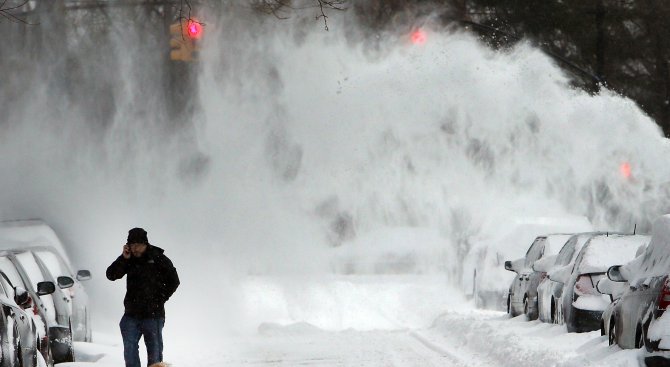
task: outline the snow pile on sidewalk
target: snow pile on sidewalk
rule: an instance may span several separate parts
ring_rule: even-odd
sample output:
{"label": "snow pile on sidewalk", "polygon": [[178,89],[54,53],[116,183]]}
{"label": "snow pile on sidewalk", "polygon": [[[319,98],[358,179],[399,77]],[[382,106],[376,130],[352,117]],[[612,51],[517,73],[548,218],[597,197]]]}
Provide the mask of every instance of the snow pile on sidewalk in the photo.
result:
{"label": "snow pile on sidewalk", "polygon": [[422,335],[433,344],[451,346],[457,350],[460,356],[466,360],[468,366],[512,366],[516,367],[557,366],[565,367],[600,366],[639,367],[640,350],[622,350],[617,346],[609,346],[606,338],[597,331],[586,333],[567,333],[565,326],[544,323],[537,321],[527,322],[524,315],[511,319],[504,313],[488,311],[473,311],[469,313],[445,313],[437,319],[429,330],[423,331]]}

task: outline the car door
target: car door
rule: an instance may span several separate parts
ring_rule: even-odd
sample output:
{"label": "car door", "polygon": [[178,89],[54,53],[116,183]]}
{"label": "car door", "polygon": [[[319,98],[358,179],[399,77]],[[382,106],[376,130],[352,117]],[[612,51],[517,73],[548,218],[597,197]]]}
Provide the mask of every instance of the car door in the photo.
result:
{"label": "car door", "polygon": [[522,304],[527,293],[528,293],[529,287],[533,286],[531,279],[531,275],[533,272],[532,265],[543,256],[546,242],[546,237],[542,236],[543,237],[537,237],[530,247],[525,257],[524,266],[522,270],[519,273],[521,281],[517,296]]}
{"label": "car door", "polygon": [[[30,284],[30,287],[35,290],[37,289],[37,283],[45,281],[51,281],[45,277],[30,252],[20,252],[14,254],[11,258],[22,276],[25,277],[25,282]],[[47,324],[51,327],[53,325],[68,326],[67,314],[62,307],[59,307],[60,303],[55,293],[53,294],[39,296],[43,303],[48,315],[49,319]],[[58,291],[58,287],[56,287],[56,292]]]}

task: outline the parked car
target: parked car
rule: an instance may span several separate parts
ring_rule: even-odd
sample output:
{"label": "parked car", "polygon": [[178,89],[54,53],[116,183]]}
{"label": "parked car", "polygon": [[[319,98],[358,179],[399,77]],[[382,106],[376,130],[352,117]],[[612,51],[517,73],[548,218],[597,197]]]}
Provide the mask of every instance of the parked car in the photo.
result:
{"label": "parked car", "polygon": [[653,225],[651,240],[643,254],[622,266],[613,266],[608,270],[607,275],[610,280],[617,282],[626,282],[630,285],[621,296],[613,312],[612,333],[615,341],[621,348],[630,349],[644,346],[648,354],[645,358],[646,365],[670,365],[670,313],[666,314],[666,310],[670,305],[670,245],[670,215],[664,215],[656,220]]}
{"label": "parked car", "polygon": [[[57,285],[52,293],[41,297],[46,298],[45,303],[48,307],[52,307],[54,311],[54,316],[55,323],[49,325],[50,346],[54,363],[70,362],[74,362],[74,349],[72,337],[72,330],[70,317],[71,313],[71,307],[63,289]],[[48,282],[52,284],[58,284],[51,274],[39,264],[30,250],[14,250],[6,252],[8,257],[16,267],[26,283],[31,283],[37,289],[38,284],[44,282]],[[68,282],[72,284],[73,280],[70,278]]]}
{"label": "parked car", "polygon": [[4,272],[0,271],[0,304],[2,308],[1,312],[7,321],[7,328],[6,340],[11,342],[6,344],[12,347],[8,354],[3,354],[11,357],[2,359],[8,361],[8,366],[37,367],[39,339],[37,328],[32,310],[32,299],[26,290],[21,287],[14,287]]}
{"label": "parked car", "polygon": [[[573,264],[577,256],[586,242],[592,237],[600,233],[598,232],[586,232],[572,235],[561,249],[556,257],[549,257],[536,261],[533,266],[534,270],[545,274],[555,268],[558,268]],[[559,318],[557,310],[559,307],[557,303],[560,299],[563,292],[563,288],[564,284],[550,279],[546,275],[537,287],[538,299],[538,317],[541,321],[553,323],[562,324],[563,320]]]}
{"label": "parked car", "polygon": [[599,281],[596,286],[597,290],[601,293],[609,296],[612,302],[604,309],[601,319],[601,335],[606,336],[610,345],[617,344],[616,328],[615,323],[615,316],[619,311],[619,303],[621,295],[625,292],[629,285],[627,282],[615,282],[607,278],[604,278]]}
{"label": "parked car", "polygon": [[[65,299],[65,307],[60,308],[67,310],[72,325],[72,337],[74,341],[92,341],[92,334],[88,296],[85,289],[81,282],[90,279],[91,275],[89,270],[80,270],[75,273],[62,243],[53,229],[41,220],[15,220],[0,222],[0,239],[7,239],[6,245],[0,245],[3,250],[29,249],[33,252],[41,268],[46,269],[53,277],[52,281],[61,286],[62,292],[58,291]],[[62,287],[58,282],[58,277],[67,277],[74,281],[71,287]]]}
{"label": "parked car", "polygon": [[21,287],[27,291],[32,302],[32,317],[36,327],[38,348],[48,366],[52,366],[54,362],[52,357],[51,340],[49,330],[49,326],[55,323],[54,309],[51,302],[47,302],[47,297],[55,291],[55,284],[48,282],[44,282],[37,284],[37,288],[34,288],[31,283],[24,280],[24,278],[5,252],[0,252],[0,269],[9,282],[17,287]]}
{"label": "parked car", "polygon": [[505,269],[516,273],[517,275],[509,287],[508,300],[508,313],[513,317],[522,314],[526,314],[529,320],[537,319],[538,315],[537,292],[537,287],[542,279],[547,274],[533,270],[534,263],[542,258],[550,258],[551,261],[555,260],[555,256],[571,236],[571,234],[549,234],[551,235],[538,236],[533,242],[526,253],[525,257],[512,261],[505,261]]}
{"label": "parked car", "polygon": [[[614,316],[618,310],[619,301],[621,296],[628,289],[629,285],[627,282],[615,282],[607,278],[603,278],[596,285],[597,291],[610,297],[611,302],[603,312],[601,319],[601,335],[606,336],[610,345],[616,344],[616,336],[614,322]],[[647,245],[644,245],[639,247],[635,255],[636,258],[644,254]]]}
{"label": "parked car", "polygon": [[558,317],[565,321],[568,332],[584,332],[598,330],[601,324],[601,318],[604,310],[611,302],[609,297],[597,291],[596,286],[597,282],[606,277],[606,272],[611,266],[627,262],[634,258],[639,247],[649,243],[651,237],[642,235],[602,234],[590,238],[580,251],[573,265],[569,265],[550,271],[548,275],[550,279],[564,284],[563,293],[559,301]]}
{"label": "parked car", "polygon": [[515,279],[515,275],[504,269],[504,263],[506,259],[522,257],[528,248],[528,244],[533,242],[536,237],[547,233],[568,233],[592,230],[591,225],[584,216],[558,216],[554,217],[516,217],[508,219],[503,223],[497,222],[490,231],[485,228],[481,231],[486,235],[472,239],[472,246],[463,262],[462,285],[466,295],[471,296],[474,300],[476,307],[503,311],[507,309],[507,302],[510,283]]}
{"label": "parked car", "polygon": [[88,306],[88,296],[84,287],[81,282],[91,279],[90,271],[86,270],[80,270],[75,274],[62,257],[54,248],[45,246],[34,246],[27,249],[32,252],[41,268],[47,273],[51,274],[57,285],[63,290],[63,294],[67,302],[70,306],[70,319],[72,326],[72,336],[74,341],[81,341],[92,342],[92,331]]}

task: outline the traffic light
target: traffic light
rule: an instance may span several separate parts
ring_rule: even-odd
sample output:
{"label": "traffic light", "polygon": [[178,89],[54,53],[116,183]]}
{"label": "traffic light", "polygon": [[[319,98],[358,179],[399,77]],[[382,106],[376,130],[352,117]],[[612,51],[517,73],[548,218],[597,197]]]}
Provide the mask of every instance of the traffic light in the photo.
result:
{"label": "traffic light", "polygon": [[185,19],[170,25],[170,33],[171,37],[170,42],[170,60],[179,61],[189,62],[197,60],[200,47],[199,43],[203,35],[203,25],[195,19]]}
{"label": "traffic light", "polygon": [[411,33],[410,38],[412,43],[416,45],[421,45],[425,44],[427,40],[427,36],[426,32],[422,29],[417,29]]}

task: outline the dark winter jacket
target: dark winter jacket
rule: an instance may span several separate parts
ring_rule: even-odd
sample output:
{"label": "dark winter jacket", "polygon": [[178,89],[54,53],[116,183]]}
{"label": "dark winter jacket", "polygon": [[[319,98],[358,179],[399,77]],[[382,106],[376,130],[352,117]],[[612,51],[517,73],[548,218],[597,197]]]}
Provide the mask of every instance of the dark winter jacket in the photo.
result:
{"label": "dark winter jacket", "polygon": [[139,318],[156,318],[165,317],[164,305],[180,284],[177,272],[171,261],[163,254],[165,250],[148,244],[145,254],[138,258],[131,256],[128,260],[120,256],[107,268],[106,275],[108,279],[114,281],[127,275],[127,289],[124,301],[125,311],[127,315]]}

